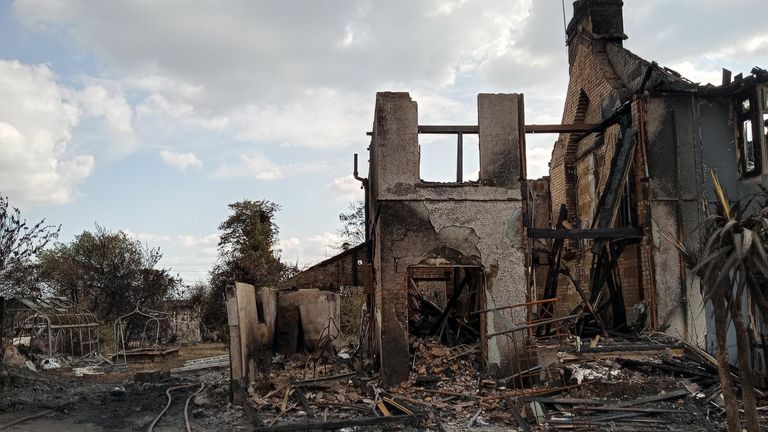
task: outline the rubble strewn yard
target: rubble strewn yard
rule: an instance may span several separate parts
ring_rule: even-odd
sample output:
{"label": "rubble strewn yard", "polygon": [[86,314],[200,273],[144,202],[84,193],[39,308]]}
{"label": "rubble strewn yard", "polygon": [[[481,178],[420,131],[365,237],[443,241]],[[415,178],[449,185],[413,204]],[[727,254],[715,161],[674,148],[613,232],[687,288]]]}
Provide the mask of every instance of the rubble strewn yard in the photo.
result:
{"label": "rubble strewn yard", "polygon": [[189,420],[193,430],[260,430],[264,431],[328,429],[363,426],[400,430],[464,430],[471,428],[518,430],[606,430],[653,431],[722,430],[724,418],[716,367],[711,356],[667,336],[656,334],[639,337],[596,338],[562,346],[555,362],[535,374],[529,374],[525,388],[518,387],[516,379],[491,379],[483,375],[476,345],[445,346],[433,338],[411,338],[413,359],[408,380],[395,387],[384,388],[371,363],[360,358],[353,344],[336,353],[320,357],[311,354],[275,355],[268,370],[249,388],[245,408],[229,404],[229,364],[178,372],[185,364],[202,365],[193,358],[214,359],[226,351],[223,343],[180,347],[180,357],[131,365],[128,371],[75,376],[70,368],[36,372],[16,367],[6,368],[2,380],[4,386],[0,401],[0,430],[39,431],[77,430],[90,431],[125,430],[146,430],[167,403],[167,389],[178,386],[188,386],[172,391],[173,403],[154,429],[159,431],[184,429],[184,402],[190,397]]}
{"label": "rubble strewn yard", "polygon": [[[190,400],[189,419],[195,430],[208,431],[247,429],[242,407],[229,404],[229,374],[226,366],[187,372],[169,373],[171,369],[183,366],[186,361],[214,354],[226,354],[224,343],[180,347],[180,357],[156,362],[132,363],[126,372],[112,372],[107,364],[97,372],[77,377],[71,367],[35,372],[17,367],[6,367],[2,375],[3,390],[0,394],[0,430],[37,431],[87,431],[146,430],[167,403],[166,391],[169,387],[188,384],[192,386],[173,392],[173,403],[154,429],[158,431],[184,429],[184,402],[204,384],[203,390]],[[157,377],[146,382],[134,378],[143,373]]]}
{"label": "rubble strewn yard", "polygon": [[[360,116],[373,114],[369,129],[356,131],[367,153],[351,155],[352,173],[324,187],[361,196],[340,216],[340,235],[282,238],[276,220],[283,203],[248,198],[228,204],[229,214],[213,234],[191,225],[210,216],[173,208],[174,220],[197,235],[165,235],[97,227],[58,243],[61,226],[27,222],[0,192],[0,431],[344,431],[703,431],[758,432],[768,426],[768,70],[755,66],[747,73],[718,72],[719,84],[695,82],[626,48],[623,0],[575,0],[569,20],[561,3],[568,81],[559,123],[535,123],[556,116],[529,92],[550,88],[546,82],[505,92],[478,92],[472,110],[424,90],[439,87],[466,97],[470,89],[453,82],[490,83],[470,77],[480,64],[511,56],[490,69],[524,83],[517,69],[551,67],[554,58],[535,59],[524,45],[543,46],[531,29],[533,9],[545,1],[535,0],[517,23],[485,10],[486,2],[432,2],[419,24],[448,19],[487,31],[458,13],[469,3],[481,3],[482,15],[493,17],[504,33],[458,56],[453,68],[439,65],[443,51],[390,54],[374,49],[375,68],[393,72],[386,63],[410,63],[425,56],[451,78],[412,90],[424,104],[404,91],[377,91],[371,112],[359,106],[361,85],[353,98],[320,81],[310,89],[277,90],[259,103],[236,101],[235,93],[252,91],[233,81],[223,86],[231,96],[213,96],[195,78],[217,73],[190,73],[178,83],[162,75],[172,69],[152,60],[148,78],[115,80],[113,92],[91,84],[111,81],[83,75],[84,90],[59,90],[57,79],[42,63],[35,70],[69,118],[59,133],[19,131],[1,116],[0,157],[25,155],[27,139],[52,155],[36,157],[55,173],[34,175],[30,190],[67,174],[76,179],[54,198],[69,203],[92,168],[94,156],[64,150],[81,116],[119,122],[128,142],[166,138],[165,133],[133,135],[132,121],[164,111],[166,120],[205,130],[205,140],[190,134],[192,144],[226,136],[230,129],[250,125],[229,144],[238,146],[258,136],[287,159],[276,162],[258,152],[218,148],[211,174],[231,197],[242,180],[286,181],[303,214],[285,218],[307,230],[324,207],[313,196],[318,186],[300,184],[300,174],[325,172],[336,163],[323,140],[347,142],[344,136]],[[350,17],[334,10],[346,30],[333,49],[359,61],[374,31],[355,21],[377,2],[368,2]],[[194,153],[175,153],[165,142],[148,140],[160,159],[183,175],[204,165]],[[747,49],[708,46],[707,64],[730,55],[752,55],[768,46],[762,33],[738,35]],[[549,134],[546,176],[529,178],[529,136]],[[163,254],[148,239],[186,250],[196,257],[169,256],[168,261],[201,277],[192,284],[163,264]],[[277,73],[289,81],[301,76],[290,63],[265,61],[243,76]],[[440,162],[455,158],[446,178],[432,181],[428,145],[440,144]],[[319,138],[312,153],[329,160],[294,161],[293,139]],[[283,258],[284,249],[303,254],[323,243],[324,257],[302,267]],[[354,116],[317,113],[329,97],[337,103],[354,101]],[[274,43],[269,36],[290,21],[279,18],[248,46]],[[203,37],[203,53],[212,29],[235,19],[210,19],[214,26],[185,26]],[[313,73],[332,83],[352,78],[326,65]],[[1,74],[26,68],[0,59],[0,91],[14,86]],[[228,112],[220,118],[194,104],[207,99]],[[468,111],[470,122],[432,125],[434,119],[459,118]],[[311,99],[284,109],[282,97]],[[465,37],[442,30],[447,46]],[[41,102],[17,104],[27,109],[58,105]],[[306,42],[269,48],[282,54]],[[402,77],[394,74],[381,82],[400,86]],[[678,64],[690,71],[693,64],[681,57]],[[122,85],[141,93],[123,96]],[[529,31],[528,42],[513,39]],[[208,259],[210,270],[196,268]]]}
{"label": "rubble strewn yard", "polygon": [[413,362],[408,380],[392,388],[382,388],[379,377],[346,352],[309,368],[307,356],[278,357],[269,372],[252,387],[247,404],[254,408],[254,417],[262,431],[298,430],[353,426],[365,421],[411,425],[402,427],[435,430],[465,430],[469,428],[505,428],[515,430],[625,430],[629,431],[720,430],[724,424],[716,367],[709,356],[661,334],[630,339],[616,338],[595,342],[585,341],[580,350],[562,350],[557,361],[536,375],[535,384],[516,389],[514,380],[495,380],[482,376],[476,346],[447,347],[434,340],[412,340]]}

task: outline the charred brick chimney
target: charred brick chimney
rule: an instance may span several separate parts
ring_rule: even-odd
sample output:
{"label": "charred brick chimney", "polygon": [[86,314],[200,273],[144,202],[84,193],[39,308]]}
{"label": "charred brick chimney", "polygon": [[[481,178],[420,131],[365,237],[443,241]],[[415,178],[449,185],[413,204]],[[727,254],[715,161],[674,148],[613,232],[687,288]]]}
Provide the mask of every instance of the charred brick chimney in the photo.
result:
{"label": "charred brick chimney", "polygon": [[624,34],[622,12],[623,0],[578,0],[573,3],[574,9],[574,14],[566,30],[569,45],[573,42],[574,38],[580,34],[587,35],[594,39],[598,39],[610,41],[620,44],[628,37]]}

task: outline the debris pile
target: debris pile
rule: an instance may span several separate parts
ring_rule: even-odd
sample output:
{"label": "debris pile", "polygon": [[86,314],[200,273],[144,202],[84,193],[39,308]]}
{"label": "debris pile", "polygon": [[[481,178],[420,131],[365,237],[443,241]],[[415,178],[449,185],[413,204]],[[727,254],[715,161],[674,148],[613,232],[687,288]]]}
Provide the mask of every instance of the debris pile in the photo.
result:
{"label": "debris pile", "polygon": [[521,389],[513,379],[489,379],[482,372],[482,357],[477,344],[447,347],[434,338],[411,338],[412,368],[409,380],[394,388],[384,389],[379,385],[379,377],[348,354],[314,363],[309,356],[297,354],[288,358],[277,356],[271,370],[249,388],[250,398],[246,411],[259,430],[268,431],[357,426],[409,422],[420,427],[450,430],[489,425],[517,428],[521,430],[689,430],[692,424],[696,430],[715,430],[724,425],[723,411],[714,359],[699,350],[671,339],[656,336],[639,338],[594,338],[561,346],[555,363],[536,369],[537,383]]}
{"label": "debris pile", "polygon": [[102,373],[111,370],[112,362],[100,353],[96,351],[93,351],[84,356],[74,356],[63,354],[52,357],[28,346],[21,345],[17,346],[8,341],[3,348],[2,364],[6,366],[25,368],[31,371],[36,372],[40,370],[50,370],[66,368],[71,368],[78,377],[84,374]]}
{"label": "debris pile", "polygon": [[[343,351],[335,359],[329,358],[296,354],[286,358],[280,355],[276,356],[269,372],[265,373],[263,379],[253,383],[249,391],[251,396],[250,403],[255,410],[251,414],[254,421],[267,429],[280,420],[300,428],[302,424],[321,422],[328,423],[329,419],[343,427],[361,426],[386,423],[388,420],[371,420],[379,416],[392,416],[382,400],[387,399],[397,404],[375,386],[377,376],[357,372],[349,354]],[[410,415],[415,419],[420,416],[414,415],[414,409]],[[409,411],[405,406],[401,405],[402,410]],[[401,416],[396,416],[400,420],[406,420]]]}

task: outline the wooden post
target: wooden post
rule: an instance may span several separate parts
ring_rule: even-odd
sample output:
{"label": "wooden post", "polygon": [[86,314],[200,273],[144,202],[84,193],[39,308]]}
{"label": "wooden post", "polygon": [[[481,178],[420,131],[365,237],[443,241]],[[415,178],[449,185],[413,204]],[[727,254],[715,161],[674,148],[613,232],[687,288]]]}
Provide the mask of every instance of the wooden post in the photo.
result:
{"label": "wooden post", "polygon": [[225,292],[225,300],[227,315],[229,334],[229,342],[231,382],[231,399],[234,404],[242,404],[243,387],[242,385],[243,371],[238,308],[236,295],[234,286],[229,286]]}

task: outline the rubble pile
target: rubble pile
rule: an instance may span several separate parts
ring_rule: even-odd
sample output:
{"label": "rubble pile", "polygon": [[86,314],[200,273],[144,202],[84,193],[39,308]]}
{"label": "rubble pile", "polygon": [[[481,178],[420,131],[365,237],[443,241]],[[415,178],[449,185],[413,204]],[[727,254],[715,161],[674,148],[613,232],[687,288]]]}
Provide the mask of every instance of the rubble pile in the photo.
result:
{"label": "rubble pile", "polygon": [[83,356],[73,356],[65,354],[61,354],[54,357],[50,357],[42,353],[37,352],[29,347],[21,345],[18,347],[11,343],[5,343],[3,348],[2,365],[28,369],[34,372],[41,370],[71,369],[75,376],[80,376],[90,374],[101,374],[115,370],[113,363],[99,352],[95,351],[89,353]]}
{"label": "rubble pile", "polygon": [[409,422],[421,428],[440,430],[455,430],[492,425],[527,430],[625,430],[629,431],[678,430],[718,430],[723,426],[724,418],[716,367],[711,357],[671,339],[647,338],[600,338],[581,340],[561,347],[554,363],[540,367],[528,387],[516,389],[514,380],[489,378],[482,373],[482,357],[477,344],[447,347],[434,338],[411,338],[412,368],[408,381],[387,390],[380,386],[378,377],[348,355],[326,360],[321,364],[312,365],[308,356],[298,354],[287,359],[278,357],[271,370],[250,388],[251,417],[263,431],[296,430]]}

